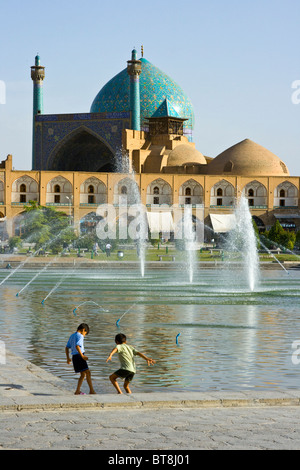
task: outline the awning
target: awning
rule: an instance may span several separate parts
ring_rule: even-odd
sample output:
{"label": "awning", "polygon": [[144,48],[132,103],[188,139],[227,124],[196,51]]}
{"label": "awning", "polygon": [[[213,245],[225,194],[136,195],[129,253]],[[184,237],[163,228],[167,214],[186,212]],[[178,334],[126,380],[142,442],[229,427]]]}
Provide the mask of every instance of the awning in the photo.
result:
{"label": "awning", "polygon": [[161,232],[166,232],[170,233],[170,232],[174,231],[174,226],[172,214],[171,212],[167,212],[161,211],[163,212],[147,212],[147,217],[149,226],[151,233],[152,234],[156,233],[157,234]]}
{"label": "awning", "polygon": [[235,228],[236,222],[235,214],[210,214],[210,217],[212,225],[214,232],[219,233],[224,233],[232,230]]}
{"label": "awning", "polygon": [[280,219],[291,219],[300,218],[300,214],[274,214],[275,218]]}

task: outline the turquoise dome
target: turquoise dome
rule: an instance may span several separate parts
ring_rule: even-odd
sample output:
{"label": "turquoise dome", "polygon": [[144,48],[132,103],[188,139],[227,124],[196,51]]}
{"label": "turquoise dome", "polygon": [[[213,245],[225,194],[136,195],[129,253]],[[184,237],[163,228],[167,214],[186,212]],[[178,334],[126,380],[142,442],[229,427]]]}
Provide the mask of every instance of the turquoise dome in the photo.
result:
{"label": "turquoise dome", "polygon": [[[169,108],[176,111],[176,117],[185,118],[189,120],[184,122],[184,132],[190,139],[194,124],[194,116],[193,107],[189,99],[178,84],[158,68],[144,58],[141,58],[142,70],[140,77],[140,97],[141,107],[140,111],[141,121],[141,128],[145,127],[146,123],[146,118],[152,117],[165,100],[168,100]],[[115,76],[102,88],[93,101],[90,111],[91,113],[112,112],[130,112],[130,79],[126,68]]]}

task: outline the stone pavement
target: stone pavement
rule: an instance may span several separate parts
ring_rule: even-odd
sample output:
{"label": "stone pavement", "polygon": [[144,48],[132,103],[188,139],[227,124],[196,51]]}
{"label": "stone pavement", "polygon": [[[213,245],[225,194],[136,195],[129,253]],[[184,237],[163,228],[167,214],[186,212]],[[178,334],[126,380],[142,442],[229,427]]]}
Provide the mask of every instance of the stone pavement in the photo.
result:
{"label": "stone pavement", "polygon": [[53,450],[64,449],[94,449],[107,451],[106,458],[115,458],[117,450],[120,459],[123,451],[130,451],[133,456],[140,450],[151,453],[150,458],[141,462],[136,461],[136,466],[149,465],[153,453],[172,455],[172,451],[182,454],[204,449],[300,449],[300,391],[295,390],[267,392],[259,391],[192,393],[134,393],[130,395],[105,394],[75,396],[67,383],[8,351],[6,351],[6,364],[0,364],[0,449],[49,449]]}

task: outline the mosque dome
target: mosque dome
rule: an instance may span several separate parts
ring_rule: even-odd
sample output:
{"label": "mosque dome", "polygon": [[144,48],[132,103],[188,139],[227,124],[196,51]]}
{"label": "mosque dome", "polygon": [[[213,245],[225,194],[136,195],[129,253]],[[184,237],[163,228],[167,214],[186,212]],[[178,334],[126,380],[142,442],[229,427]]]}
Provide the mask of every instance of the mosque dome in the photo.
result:
{"label": "mosque dome", "polygon": [[211,161],[207,166],[207,174],[214,174],[218,175],[223,174],[229,174],[245,176],[250,176],[254,175],[261,176],[289,176],[289,172],[285,164],[273,153],[256,143],[248,139],[245,139],[224,151]]}
{"label": "mosque dome", "polygon": [[180,166],[188,164],[202,164],[202,165],[207,163],[205,158],[202,153],[195,149],[192,145],[186,144],[180,144],[173,149],[169,154],[167,162],[167,166]]}
{"label": "mosque dome", "polygon": [[[178,117],[188,119],[184,123],[184,132],[186,135],[191,134],[194,124],[194,116],[193,107],[189,99],[177,83],[158,68],[142,57],[140,60],[142,70],[140,76],[140,100],[141,106],[140,110],[141,124],[142,129],[146,124],[146,119],[152,117],[155,112],[166,99],[167,99],[172,109],[176,111]],[[130,112],[130,79],[126,68],[104,85],[95,98],[91,106],[90,113],[114,112]]]}

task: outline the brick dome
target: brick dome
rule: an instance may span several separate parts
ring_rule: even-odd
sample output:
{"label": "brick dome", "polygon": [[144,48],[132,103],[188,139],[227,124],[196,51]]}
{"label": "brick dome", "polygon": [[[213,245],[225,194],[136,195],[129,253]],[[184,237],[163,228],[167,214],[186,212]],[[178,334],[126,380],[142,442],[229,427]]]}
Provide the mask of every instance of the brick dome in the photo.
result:
{"label": "brick dome", "polygon": [[226,150],[213,159],[207,166],[207,174],[217,174],[228,174],[244,176],[250,176],[254,175],[259,176],[289,176],[289,171],[285,164],[281,159],[271,152],[258,144],[257,144],[249,139],[245,139]]}

